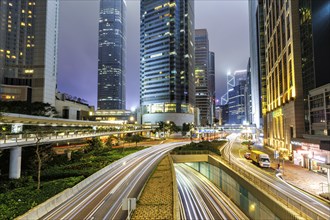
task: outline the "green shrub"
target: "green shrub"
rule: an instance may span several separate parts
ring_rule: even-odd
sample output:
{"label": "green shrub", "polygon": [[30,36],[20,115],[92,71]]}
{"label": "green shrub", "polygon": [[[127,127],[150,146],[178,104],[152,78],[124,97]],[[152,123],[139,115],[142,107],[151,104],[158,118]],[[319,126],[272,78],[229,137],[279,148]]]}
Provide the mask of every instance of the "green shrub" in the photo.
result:
{"label": "green shrub", "polygon": [[181,147],[177,148],[173,150],[174,152],[187,151],[205,150],[207,150],[220,155],[220,150],[219,152],[220,147],[224,145],[227,142],[225,141],[216,141],[216,140],[211,142],[207,141],[197,142],[199,143],[192,142],[188,144]]}
{"label": "green shrub", "polygon": [[[134,148],[126,148],[124,152],[120,149],[98,148],[85,153],[83,152],[77,151],[72,154],[72,160],[68,161],[65,155],[55,155],[52,161],[45,161],[44,168],[41,173],[41,189],[37,191],[37,183],[33,181],[33,176],[22,177],[18,180],[11,180],[1,181],[0,188],[0,219],[13,219],[18,216],[23,214],[32,208],[64,190],[64,189],[72,187],[85,178],[91,175],[106,166],[119,159],[144,148],[142,147],[136,147]],[[25,172],[36,176],[36,171],[32,169]]]}
{"label": "green shrub", "polygon": [[67,188],[72,187],[85,178],[81,176],[79,177],[74,177],[42,183],[41,190],[37,191],[36,188],[36,183],[29,183],[28,186],[17,188],[5,193],[0,194],[0,219],[13,219],[18,216],[23,214],[30,209],[43,202],[49,198],[61,192]]}

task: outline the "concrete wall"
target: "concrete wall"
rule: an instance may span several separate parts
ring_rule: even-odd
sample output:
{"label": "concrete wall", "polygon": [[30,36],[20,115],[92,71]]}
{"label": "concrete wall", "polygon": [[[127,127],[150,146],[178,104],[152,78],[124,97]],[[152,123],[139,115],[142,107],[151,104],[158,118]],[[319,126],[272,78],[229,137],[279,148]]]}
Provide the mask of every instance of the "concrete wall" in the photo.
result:
{"label": "concrete wall", "polygon": [[217,159],[211,156],[209,156],[209,160],[208,162],[212,165],[218,167],[225,172],[232,178],[235,180],[242,186],[246,189],[256,198],[260,201],[269,209],[274,213],[281,219],[302,219],[299,215],[286,207],[276,199],[272,197],[263,190],[262,187],[258,187],[252,182],[248,180],[243,176],[242,176],[232,169],[223,163],[222,163]]}
{"label": "concrete wall", "polygon": [[171,155],[173,160],[173,162],[177,163],[194,162],[208,162],[208,155],[206,154],[201,154],[199,155]]}

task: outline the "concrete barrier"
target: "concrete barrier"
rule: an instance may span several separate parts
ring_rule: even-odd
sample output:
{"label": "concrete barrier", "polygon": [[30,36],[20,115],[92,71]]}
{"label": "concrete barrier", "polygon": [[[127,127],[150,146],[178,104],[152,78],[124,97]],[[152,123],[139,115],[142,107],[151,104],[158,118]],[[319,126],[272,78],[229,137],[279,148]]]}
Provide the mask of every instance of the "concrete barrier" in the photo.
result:
{"label": "concrete barrier", "polygon": [[60,205],[64,202],[78,193],[84,188],[96,179],[103,175],[103,174],[107,172],[117,164],[115,163],[121,163],[127,160],[127,158],[121,158],[121,159],[107,166],[80,182],[78,184],[71,188],[69,188],[58,194],[49,199],[28,211],[28,212],[16,218],[17,220],[38,219],[40,218],[49,212],[56,207]]}
{"label": "concrete barrier", "polygon": [[247,178],[234,170],[231,168],[218,157],[213,155],[214,156],[209,156],[208,161],[208,163],[214,166],[218,167],[229,175],[250,192],[260,201],[268,208],[274,213],[281,219],[295,219],[300,220],[305,219],[302,217],[297,213],[290,209],[280,202],[274,197],[270,195],[264,190],[253,183],[247,180]]}

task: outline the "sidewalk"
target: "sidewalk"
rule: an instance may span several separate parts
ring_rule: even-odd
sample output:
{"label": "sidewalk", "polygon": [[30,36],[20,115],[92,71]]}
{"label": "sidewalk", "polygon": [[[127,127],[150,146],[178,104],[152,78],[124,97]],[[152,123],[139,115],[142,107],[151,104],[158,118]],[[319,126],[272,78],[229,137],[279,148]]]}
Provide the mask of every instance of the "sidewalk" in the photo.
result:
{"label": "sidewalk", "polygon": [[[284,166],[283,168],[283,163],[281,163],[281,165],[280,169],[282,173],[282,177],[286,182],[314,195],[320,196],[321,193],[328,193],[328,197],[330,197],[330,195],[328,191],[327,183],[327,179],[326,175],[322,174],[319,174],[302,167],[293,164],[293,162],[289,161],[285,161]],[[277,163],[272,163],[272,168],[276,169],[277,167]]]}
{"label": "sidewalk", "polygon": [[[315,173],[317,172],[310,171],[306,168],[296,165],[291,161],[286,160],[284,163],[284,171],[283,168],[283,164],[281,160],[280,165],[280,169],[282,174],[282,178],[288,183],[309,193],[320,197],[320,194],[325,194],[329,198],[328,201],[330,201],[330,194],[328,190],[328,185],[327,176],[323,174]],[[276,171],[278,163],[273,157],[274,153],[274,149],[268,146],[267,147],[261,146],[259,147],[263,148],[269,154],[272,160],[271,167]]]}

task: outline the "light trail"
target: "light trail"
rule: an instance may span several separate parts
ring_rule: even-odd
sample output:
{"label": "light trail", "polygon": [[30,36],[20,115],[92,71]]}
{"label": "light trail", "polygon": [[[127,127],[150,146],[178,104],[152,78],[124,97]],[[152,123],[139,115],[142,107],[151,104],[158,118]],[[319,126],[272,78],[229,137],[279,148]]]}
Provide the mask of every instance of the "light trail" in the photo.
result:
{"label": "light trail", "polygon": [[[281,179],[275,177],[270,175],[261,169],[256,169],[256,165],[249,164],[235,157],[232,153],[232,149],[234,144],[239,144],[237,141],[238,134],[232,134],[229,138],[230,142],[223,148],[223,156],[229,163],[241,168],[250,173],[256,177],[261,181],[267,185],[274,189],[286,197],[289,198],[287,202],[290,200],[296,201],[290,205],[293,206],[300,212],[303,212],[303,207],[307,208],[307,213],[313,213],[317,215],[323,219],[330,219],[330,209],[329,204],[323,204],[317,199],[298,190],[297,188],[290,186]],[[299,207],[295,206],[299,203]]]}
{"label": "light trail", "polygon": [[235,219],[237,220],[248,219],[246,216],[239,208],[205,177],[196,171],[186,165],[182,164],[174,164],[177,178],[178,187],[180,198],[184,211],[180,211],[184,214],[182,218],[185,219]]}
{"label": "light trail", "polygon": [[117,161],[110,165],[110,169],[97,179],[93,181],[85,187],[78,193],[45,215],[42,219],[108,219],[127,218],[127,212],[121,210],[122,202],[123,198],[136,197],[153,168],[167,152],[178,146],[185,144],[185,142],[180,143],[172,143],[164,144],[145,149],[130,155]]}

